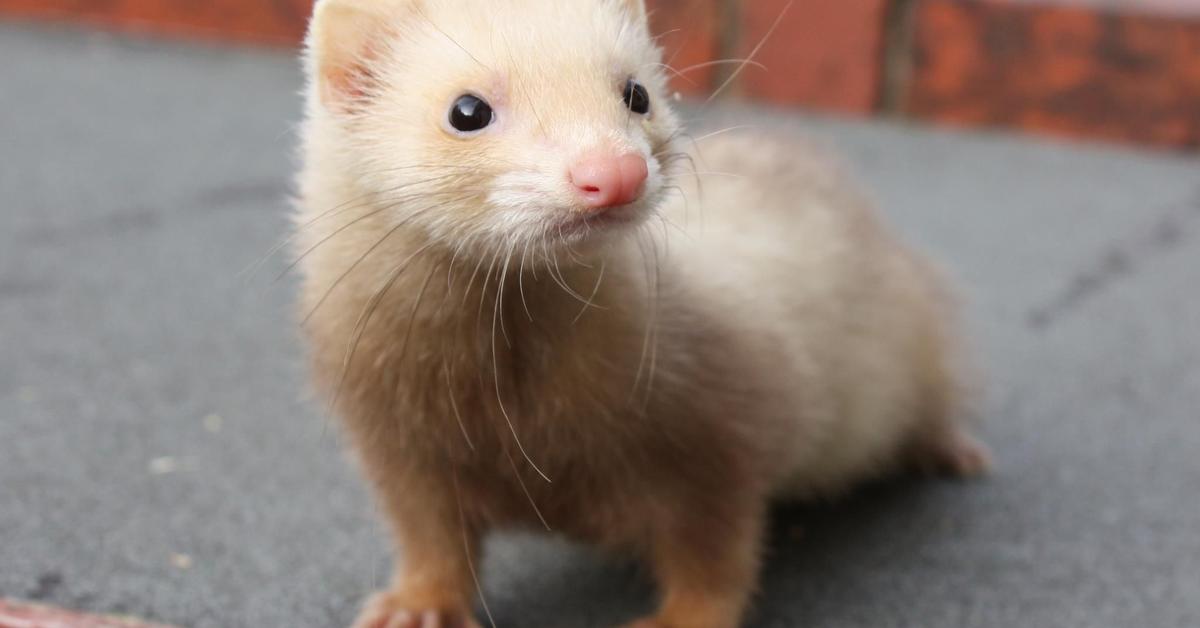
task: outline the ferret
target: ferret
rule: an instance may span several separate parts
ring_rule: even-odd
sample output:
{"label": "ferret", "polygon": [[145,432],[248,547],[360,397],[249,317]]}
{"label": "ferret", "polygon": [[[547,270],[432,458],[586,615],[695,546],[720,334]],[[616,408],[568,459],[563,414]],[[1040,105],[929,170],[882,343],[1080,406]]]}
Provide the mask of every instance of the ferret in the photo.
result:
{"label": "ferret", "polygon": [[835,497],[860,483],[914,464],[972,476],[988,467],[987,452],[963,427],[969,389],[955,327],[952,297],[932,265],[890,236],[861,195],[812,152],[770,136],[732,132],[699,139],[686,134],[669,96],[668,68],[650,32],[643,0],[319,0],[307,39],[308,86],[295,236],[303,278],[300,305],[317,387],[343,424],[402,554],[389,588],[368,599],[354,628],[475,627],[481,540],[492,529],[537,528],[646,561],[662,597],[654,616],[629,624],[640,628],[734,628],[742,624],[755,590],[768,508],[774,501]]}

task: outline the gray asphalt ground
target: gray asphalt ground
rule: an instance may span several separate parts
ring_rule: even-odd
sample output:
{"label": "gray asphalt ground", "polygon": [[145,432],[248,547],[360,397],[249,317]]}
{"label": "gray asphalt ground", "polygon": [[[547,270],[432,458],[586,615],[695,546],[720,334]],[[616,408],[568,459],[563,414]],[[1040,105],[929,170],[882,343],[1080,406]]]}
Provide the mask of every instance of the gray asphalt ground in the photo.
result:
{"label": "gray asphalt ground", "polygon": [[[360,599],[387,576],[387,548],[367,495],[320,406],[306,399],[302,355],[289,305],[294,281],[271,282],[285,261],[273,260],[253,282],[238,275],[284,235],[300,75],[288,54],[133,41],[76,31],[0,25],[0,594],[93,611],[131,613],[192,628],[335,627],[348,623]],[[837,147],[898,229],[942,259],[964,287],[972,337],[989,380],[983,432],[997,455],[998,473],[981,484],[904,481],[869,490],[847,503],[780,512],[753,628],[805,626],[816,628],[1190,628],[1200,620],[1200,160],[1002,137],[916,130],[882,123],[852,123],[738,109],[703,114],[702,129],[741,122]],[[527,536],[493,538],[484,568],[487,598],[501,628],[600,628],[650,608],[651,587],[636,568],[557,541]]]}

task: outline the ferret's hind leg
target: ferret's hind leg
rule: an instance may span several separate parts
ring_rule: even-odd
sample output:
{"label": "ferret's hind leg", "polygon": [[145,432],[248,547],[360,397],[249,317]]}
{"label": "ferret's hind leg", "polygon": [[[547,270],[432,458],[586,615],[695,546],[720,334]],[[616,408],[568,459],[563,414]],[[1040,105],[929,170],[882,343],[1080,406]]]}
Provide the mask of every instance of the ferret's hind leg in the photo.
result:
{"label": "ferret's hind leg", "polygon": [[951,422],[939,421],[923,428],[914,441],[911,451],[913,461],[918,471],[925,473],[967,479],[979,477],[987,474],[992,466],[991,455],[987,447],[964,427]]}
{"label": "ferret's hind leg", "polygon": [[972,413],[974,393],[969,370],[953,355],[959,351],[955,344],[947,339],[943,330],[931,335],[916,358],[918,385],[921,395],[918,403],[915,430],[911,435],[908,448],[911,463],[922,473],[967,479],[979,477],[988,473],[992,467],[991,455],[987,447],[970,432],[968,419]]}

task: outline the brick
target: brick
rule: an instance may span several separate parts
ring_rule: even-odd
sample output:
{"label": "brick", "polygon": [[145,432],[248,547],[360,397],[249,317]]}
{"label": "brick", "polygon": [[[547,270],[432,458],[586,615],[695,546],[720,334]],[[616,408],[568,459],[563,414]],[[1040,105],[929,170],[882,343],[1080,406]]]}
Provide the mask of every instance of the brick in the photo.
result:
{"label": "brick", "polygon": [[668,66],[674,88],[682,93],[693,95],[707,95],[713,88],[718,67],[708,63],[718,57],[720,49],[720,20],[721,0],[648,0],[647,7],[650,13],[651,26],[664,52],[664,60]]}
{"label": "brick", "polygon": [[112,28],[203,38],[231,39],[276,44],[295,44],[302,41],[313,0],[205,0],[201,2],[179,0],[0,0],[0,13],[38,18],[80,20]]}
{"label": "brick", "polygon": [[[741,4],[741,31],[738,55],[744,58],[762,41],[762,47],[755,59],[767,68],[746,67],[736,89],[745,96],[775,103],[800,105],[822,109],[862,113],[872,112],[879,104],[884,42],[884,27],[889,0],[796,0],[786,12],[789,0],[744,0]],[[763,40],[778,18],[780,25],[769,39]]]}
{"label": "brick", "polygon": [[[1089,7],[999,1],[921,0],[917,13],[913,83],[910,90],[909,113],[936,121],[968,126],[1013,127],[1039,133],[1178,147],[1200,147],[1200,16],[1178,11],[1168,13],[1097,11]],[[1137,2],[1130,2],[1127,8],[1146,8]]]}

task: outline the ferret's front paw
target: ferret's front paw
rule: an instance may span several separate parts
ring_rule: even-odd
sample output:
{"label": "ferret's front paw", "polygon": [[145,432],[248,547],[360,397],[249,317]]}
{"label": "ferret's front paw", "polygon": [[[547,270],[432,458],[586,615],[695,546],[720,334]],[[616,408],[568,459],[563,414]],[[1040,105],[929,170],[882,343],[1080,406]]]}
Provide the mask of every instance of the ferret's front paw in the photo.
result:
{"label": "ferret's front paw", "polygon": [[402,596],[393,592],[378,593],[370,599],[354,624],[352,628],[480,628],[467,609],[441,610],[415,608]]}

